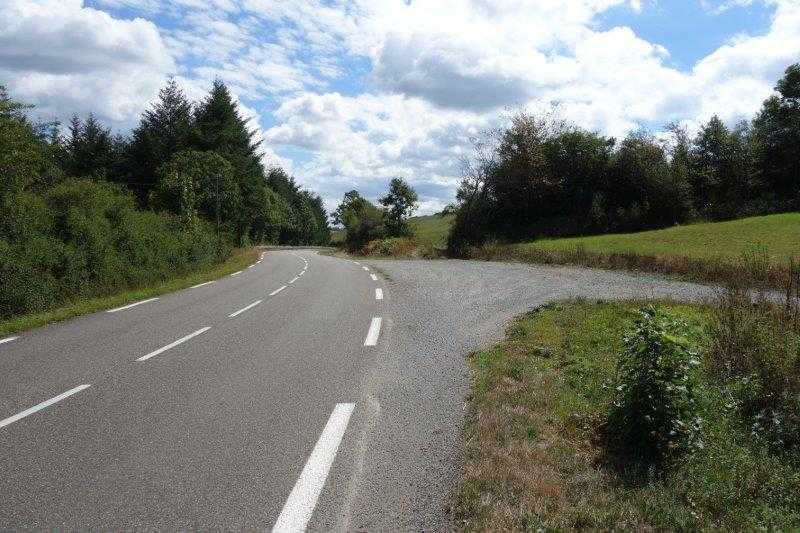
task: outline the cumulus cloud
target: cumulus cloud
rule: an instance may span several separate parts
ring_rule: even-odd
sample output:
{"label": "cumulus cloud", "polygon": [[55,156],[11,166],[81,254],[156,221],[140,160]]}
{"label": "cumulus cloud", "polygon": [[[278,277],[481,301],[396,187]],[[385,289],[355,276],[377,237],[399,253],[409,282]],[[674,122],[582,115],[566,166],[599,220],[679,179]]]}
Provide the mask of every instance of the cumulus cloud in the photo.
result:
{"label": "cumulus cloud", "polygon": [[83,114],[93,111],[116,125],[129,126],[157,92],[168,73],[174,69],[174,63],[154,23],[143,19],[125,20],[115,19],[106,12],[84,7],[80,0],[6,0],[0,6],[0,83],[6,84],[16,98],[37,104],[39,115],[47,118],[60,117],[73,113]]}
{"label": "cumulus cloud", "polygon": [[453,200],[461,159],[469,151],[471,138],[500,122],[505,109],[523,107],[536,112],[558,108],[558,113],[580,125],[619,137],[642,126],[654,128],[675,120],[694,126],[718,112],[728,123],[752,116],[786,66],[800,58],[800,2],[796,0],[700,0],[711,14],[751,4],[770,9],[773,16],[769,30],[759,35],[738,34],[685,71],[673,67],[668,47],[647,41],[632,28],[602,26],[599,18],[610,9],[636,11],[665,8],[654,0],[439,0],[435,2],[387,0],[169,0],[95,0],[96,4],[120,13],[137,12],[142,18],[127,20],[84,6],[77,0],[8,0],[0,5],[0,74],[17,96],[43,105],[48,112],[94,110],[120,123],[138,114],[170,72],[175,72],[191,98],[200,99],[215,77],[221,77],[236,95],[263,144],[266,160],[292,168],[300,183],[321,192],[329,208],[350,188],[374,198],[383,193],[389,178],[403,175],[417,188],[428,213]]}

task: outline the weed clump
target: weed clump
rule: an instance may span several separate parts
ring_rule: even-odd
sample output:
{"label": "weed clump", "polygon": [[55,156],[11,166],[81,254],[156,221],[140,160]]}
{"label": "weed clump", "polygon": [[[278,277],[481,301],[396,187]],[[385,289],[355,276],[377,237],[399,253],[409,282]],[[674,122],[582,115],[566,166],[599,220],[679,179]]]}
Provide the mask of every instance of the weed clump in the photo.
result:
{"label": "weed clump", "polygon": [[614,399],[607,418],[606,431],[613,449],[634,463],[647,464],[660,464],[700,445],[700,431],[702,425],[698,355],[681,335],[687,325],[651,307],[641,310],[632,330],[623,338],[624,348],[618,362]]}

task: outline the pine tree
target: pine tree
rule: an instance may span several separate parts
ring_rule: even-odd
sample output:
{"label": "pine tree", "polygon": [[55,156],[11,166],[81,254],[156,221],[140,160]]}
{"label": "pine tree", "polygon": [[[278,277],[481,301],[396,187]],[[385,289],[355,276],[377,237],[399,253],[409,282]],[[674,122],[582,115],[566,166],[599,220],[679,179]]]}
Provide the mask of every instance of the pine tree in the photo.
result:
{"label": "pine tree", "polygon": [[192,143],[195,136],[191,105],[174,79],[170,79],[165,87],[160,91],[158,101],[148,110],[143,113],[139,126],[134,130],[131,141],[126,150],[125,179],[130,188],[134,190],[142,203],[146,203],[149,193],[155,186],[158,168],[172,159],[178,152],[192,148]]}

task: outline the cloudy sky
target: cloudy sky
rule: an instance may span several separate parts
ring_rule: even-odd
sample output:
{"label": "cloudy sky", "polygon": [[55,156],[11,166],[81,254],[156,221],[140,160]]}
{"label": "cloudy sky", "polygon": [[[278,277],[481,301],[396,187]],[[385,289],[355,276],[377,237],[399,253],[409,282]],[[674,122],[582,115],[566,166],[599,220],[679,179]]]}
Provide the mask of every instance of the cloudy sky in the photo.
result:
{"label": "cloudy sky", "polygon": [[116,131],[127,133],[170,75],[176,77],[192,99],[199,99],[217,76],[229,85],[264,141],[265,159],[289,169],[302,185],[320,193],[330,209],[345,191],[355,188],[371,198],[383,192],[390,177],[405,176],[420,193],[423,213],[434,212],[453,200],[461,160],[476,133],[498,124],[506,110],[524,107],[533,111],[557,106],[560,114],[583,126],[617,137],[641,126],[656,131],[670,120],[696,124],[717,113],[730,123],[752,116],[788,64],[800,61],[800,0],[97,0],[0,0],[0,83],[8,87],[14,97],[37,105],[36,115],[44,120],[94,112]]}

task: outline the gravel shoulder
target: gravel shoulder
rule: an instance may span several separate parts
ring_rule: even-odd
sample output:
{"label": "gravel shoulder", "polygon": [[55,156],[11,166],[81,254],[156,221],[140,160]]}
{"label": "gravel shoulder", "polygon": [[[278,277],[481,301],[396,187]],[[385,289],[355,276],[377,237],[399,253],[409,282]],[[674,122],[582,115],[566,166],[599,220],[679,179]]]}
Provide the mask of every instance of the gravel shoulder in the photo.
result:
{"label": "gravel shoulder", "polygon": [[461,432],[464,422],[464,402],[469,390],[469,371],[466,355],[500,339],[509,320],[520,313],[551,301],[574,297],[613,299],[663,299],[703,303],[714,296],[716,290],[707,286],[664,279],[651,275],[578,268],[475,261],[439,260],[429,261],[361,260],[385,275],[387,345],[364,384],[362,404],[370,406],[370,414],[357,441],[349,444],[342,460],[350,465],[348,479],[332,479],[333,497],[318,518],[317,527],[380,530],[445,530],[453,528],[448,508],[458,471]]}

